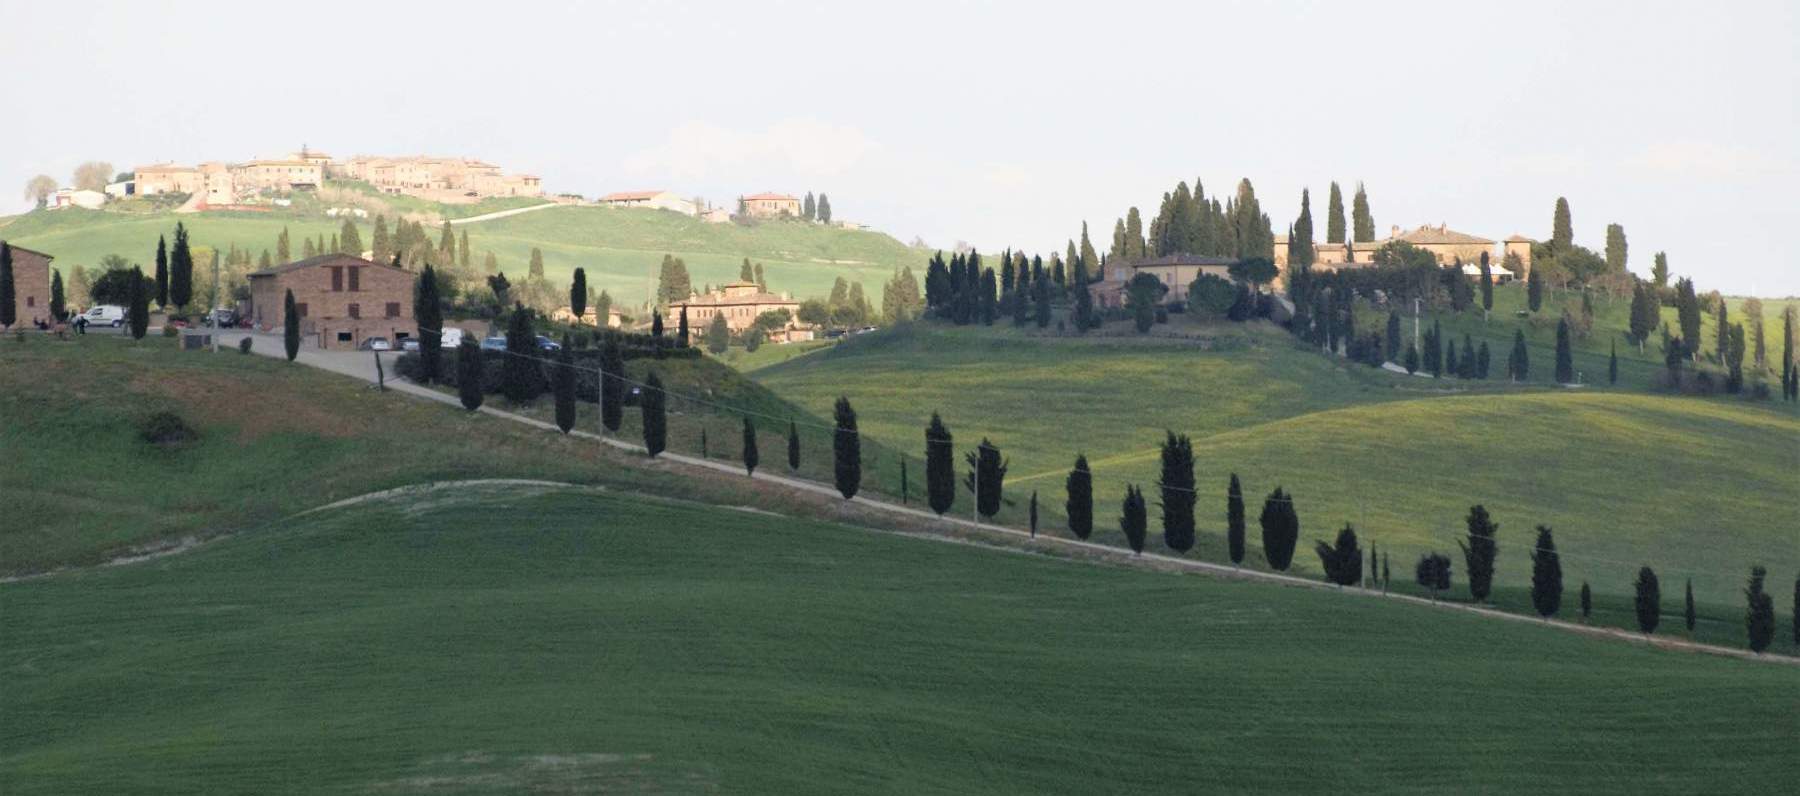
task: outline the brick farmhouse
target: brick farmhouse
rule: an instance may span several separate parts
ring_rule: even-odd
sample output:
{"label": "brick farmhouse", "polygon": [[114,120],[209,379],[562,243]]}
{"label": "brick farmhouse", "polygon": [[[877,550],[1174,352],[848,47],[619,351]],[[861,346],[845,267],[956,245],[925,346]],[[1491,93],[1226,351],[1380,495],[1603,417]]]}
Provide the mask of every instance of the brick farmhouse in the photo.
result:
{"label": "brick farmhouse", "polygon": [[267,331],[285,328],[284,300],[287,290],[293,292],[304,338],[309,338],[322,349],[354,349],[371,337],[384,337],[395,344],[418,333],[412,314],[415,277],[411,271],[347,255],[328,254],[250,273],[251,307],[250,316],[256,327]]}
{"label": "brick farmhouse", "polygon": [[55,322],[50,313],[50,262],[54,256],[12,245],[10,249],[13,269],[16,321],[13,328],[24,328],[40,322],[47,323]]}

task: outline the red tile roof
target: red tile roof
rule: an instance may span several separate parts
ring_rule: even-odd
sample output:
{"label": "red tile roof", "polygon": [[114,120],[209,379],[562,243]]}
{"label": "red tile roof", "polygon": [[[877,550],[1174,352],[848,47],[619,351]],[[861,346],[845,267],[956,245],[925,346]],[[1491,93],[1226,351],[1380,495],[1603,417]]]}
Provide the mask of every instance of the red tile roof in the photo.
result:
{"label": "red tile roof", "polygon": [[769,192],[764,192],[744,197],[746,201],[758,200],[769,201],[798,201],[794,196]]}

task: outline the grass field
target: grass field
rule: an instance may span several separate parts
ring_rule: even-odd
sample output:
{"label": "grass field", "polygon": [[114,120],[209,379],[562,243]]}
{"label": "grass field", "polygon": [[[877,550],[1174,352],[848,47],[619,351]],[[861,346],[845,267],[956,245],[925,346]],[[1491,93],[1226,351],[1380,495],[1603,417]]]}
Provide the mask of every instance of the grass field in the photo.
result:
{"label": "grass field", "polygon": [[[456,227],[469,235],[475,261],[492,250],[503,272],[522,280],[533,248],[542,250],[547,278],[566,287],[575,267],[585,267],[591,287],[608,290],[620,303],[634,306],[646,300],[665,252],[685,259],[695,288],[737,280],[744,257],[763,264],[770,289],[804,298],[828,296],[836,277],[862,283],[869,301],[879,308],[883,285],[900,265],[911,266],[922,281],[926,256],[885,234],[793,222],[766,222],[753,225],[710,224],[661,210],[567,206]],[[189,227],[193,244],[227,251],[233,244],[254,254],[273,249],[281,229],[288,228],[297,259],[302,238],[335,235],[343,221],[325,217],[314,200],[268,213],[224,211],[178,215],[170,213],[120,213],[74,209],[38,212],[0,219],[0,239],[51,254],[66,277],[76,263],[94,269],[105,255],[118,254],[150,269],[158,235],[171,235],[178,221]],[[408,213],[455,217],[535,203],[507,200],[463,207],[413,201],[400,207]],[[366,245],[371,239],[373,220],[358,223]],[[361,195],[351,189],[340,189],[353,198]],[[370,201],[399,201],[390,196]]]}
{"label": "grass field", "polygon": [[1543,628],[1314,590],[1092,566],[733,511],[611,494],[510,489],[341,509],[283,523],[154,562],[0,585],[1,777],[8,793],[305,792],[1061,792],[1270,790],[1341,792],[1345,782],[1380,791],[1777,792],[1800,775],[1792,750],[1800,673],[1791,667],[1665,652]]}
{"label": "grass field", "polygon": [[1465,382],[1442,384],[1344,363],[1298,347],[1283,331],[1257,325],[1225,328],[1208,348],[1168,341],[1024,337],[1011,330],[921,326],[858,338],[824,351],[754,371],[754,378],[816,413],[844,394],[857,407],[863,429],[892,446],[918,457],[929,414],[940,410],[963,450],[990,436],[1009,458],[1008,496],[1019,502],[1038,489],[1052,527],[1060,527],[1064,477],[1077,452],[1085,452],[1096,474],[1098,521],[1113,529],[1124,483],[1155,484],[1159,464],[1156,449],[1166,429],[1193,436],[1201,495],[1197,515],[1205,535],[1196,554],[1222,560],[1225,490],[1231,472],[1244,478],[1254,549],[1261,498],[1279,484],[1297,496],[1304,545],[1295,563],[1304,571],[1317,571],[1308,546],[1350,521],[1409,574],[1415,555],[1431,549],[1455,553],[1468,505],[1483,502],[1502,524],[1500,584],[1518,586],[1529,579],[1528,547],[1535,524],[1553,526],[1567,573],[1604,593],[1629,593],[1637,567],[1650,564],[1668,581],[1692,577],[1700,599],[1734,603],[1751,564],[1763,563],[1786,579],[1799,570],[1800,416],[1779,405],[1588,390],[1575,391]]}

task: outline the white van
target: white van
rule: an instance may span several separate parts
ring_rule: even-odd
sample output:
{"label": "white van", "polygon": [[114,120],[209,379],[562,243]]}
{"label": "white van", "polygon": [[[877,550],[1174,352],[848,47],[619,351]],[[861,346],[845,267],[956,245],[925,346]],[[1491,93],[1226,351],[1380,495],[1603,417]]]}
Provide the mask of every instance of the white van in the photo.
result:
{"label": "white van", "polygon": [[444,327],[441,332],[441,342],[440,344],[442,348],[453,348],[461,344],[464,334],[462,329],[451,327]]}
{"label": "white van", "polygon": [[80,316],[90,326],[102,326],[121,327],[126,319],[126,309],[117,305],[96,305]]}

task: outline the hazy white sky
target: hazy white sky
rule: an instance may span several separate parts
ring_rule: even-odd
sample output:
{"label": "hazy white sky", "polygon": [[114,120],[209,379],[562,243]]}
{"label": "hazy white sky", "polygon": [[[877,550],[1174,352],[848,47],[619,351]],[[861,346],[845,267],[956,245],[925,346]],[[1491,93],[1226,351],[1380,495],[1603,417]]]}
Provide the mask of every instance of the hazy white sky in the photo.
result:
{"label": "hazy white sky", "polygon": [[547,189],[587,194],[662,186],[727,204],[741,193],[827,191],[837,216],[944,247],[961,238],[988,250],[1060,248],[1085,218],[1104,249],[1114,219],[1135,204],[1149,214],[1176,180],[1202,178],[1210,194],[1247,175],[1279,228],[1297,214],[1301,187],[1311,187],[1321,221],[1327,182],[1367,182],[1378,230],[1438,222],[1492,238],[1547,235],[1555,197],[1570,198],[1578,242],[1600,249],[1607,222],[1626,226],[1633,270],[1647,272],[1652,251],[1668,250],[1674,270],[1726,291],[1800,295],[1800,269],[1789,252],[1800,222],[1800,29],[1796,2],[1670,3],[859,3],[463,3],[53,3],[0,0],[0,212],[20,210],[24,180],[40,171],[66,181],[77,162],[103,158],[119,168],[160,160],[240,159],[310,146],[333,154],[462,153],[544,176]]}

